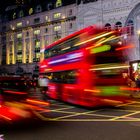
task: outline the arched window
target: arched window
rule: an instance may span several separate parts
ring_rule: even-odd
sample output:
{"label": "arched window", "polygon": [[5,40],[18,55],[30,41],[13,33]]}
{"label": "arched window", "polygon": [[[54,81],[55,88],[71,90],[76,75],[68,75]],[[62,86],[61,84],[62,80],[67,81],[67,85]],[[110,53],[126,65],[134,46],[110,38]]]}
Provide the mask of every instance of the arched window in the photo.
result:
{"label": "arched window", "polygon": [[19,17],[23,17],[24,15],[24,14],[23,10],[20,10],[19,15]]}
{"label": "arched window", "polygon": [[116,23],[115,26],[115,30],[121,30],[122,26],[122,23],[120,21]]}
{"label": "arched window", "polygon": [[104,25],[106,26],[104,27],[106,31],[110,31],[111,29],[111,25],[112,24],[108,23]]}
{"label": "arched window", "polygon": [[16,13],[14,11],[13,15],[13,19],[17,18],[16,17]]}
{"label": "arched window", "polygon": [[37,5],[35,12],[38,13],[42,11],[42,9],[41,5]]}
{"label": "arched window", "polygon": [[58,7],[62,6],[62,0],[57,0],[56,3],[56,5],[54,6]]}
{"label": "arched window", "polygon": [[50,1],[47,5],[47,10],[51,10],[53,7],[53,6],[51,2]]}
{"label": "arched window", "polygon": [[33,8],[30,8],[29,11],[29,15],[33,14]]}
{"label": "arched window", "polygon": [[133,35],[134,33],[134,22],[131,20],[129,20],[127,24],[127,34],[129,35]]}

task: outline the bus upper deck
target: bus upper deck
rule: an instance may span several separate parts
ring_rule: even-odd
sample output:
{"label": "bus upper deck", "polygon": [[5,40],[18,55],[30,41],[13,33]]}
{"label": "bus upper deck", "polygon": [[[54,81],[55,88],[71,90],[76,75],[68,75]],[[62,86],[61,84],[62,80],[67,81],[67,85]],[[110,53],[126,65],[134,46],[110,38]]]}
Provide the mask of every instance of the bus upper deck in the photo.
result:
{"label": "bus upper deck", "polygon": [[60,99],[64,101],[72,103],[86,106],[90,106],[99,105],[107,101],[115,102],[119,103],[128,99],[128,91],[121,90],[124,85],[125,87],[125,82],[122,77],[122,73],[127,70],[129,66],[126,62],[128,57],[125,55],[125,51],[133,47],[132,45],[128,44],[123,44],[123,36],[116,31],[110,31],[108,32],[100,28],[95,27],[91,26],[89,27],[77,32],[46,47],[44,52],[45,58],[40,64],[40,73],[44,73],[50,76],[51,79],[48,85],[48,91],[45,93],[49,96],[55,99]]}

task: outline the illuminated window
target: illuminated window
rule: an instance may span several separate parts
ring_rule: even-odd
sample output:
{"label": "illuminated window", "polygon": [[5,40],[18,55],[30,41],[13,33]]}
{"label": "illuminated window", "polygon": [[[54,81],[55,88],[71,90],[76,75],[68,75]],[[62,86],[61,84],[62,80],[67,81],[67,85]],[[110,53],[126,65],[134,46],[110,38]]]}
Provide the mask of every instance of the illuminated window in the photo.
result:
{"label": "illuminated window", "polygon": [[27,19],[26,24],[28,25],[30,23]]}
{"label": "illuminated window", "polygon": [[12,25],[10,25],[11,30],[14,30],[16,28]]}
{"label": "illuminated window", "polygon": [[22,42],[19,41],[17,44],[17,49],[18,53],[20,51],[22,51]]}
{"label": "illuminated window", "polygon": [[22,59],[22,55],[17,55],[17,60],[21,61]]}
{"label": "illuminated window", "polygon": [[61,17],[61,13],[54,13],[54,18],[57,19],[55,18],[60,18]]}
{"label": "illuminated window", "polygon": [[40,53],[36,53],[36,58],[40,58]]}
{"label": "illuminated window", "polygon": [[22,38],[22,33],[18,33],[20,34],[17,34],[17,38]]}
{"label": "illuminated window", "polygon": [[56,7],[58,7],[62,6],[62,0],[57,0],[56,3]]}
{"label": "illuminated window", "polygon": [[36,35],[40,34],[40,30],[35,30],[34,33],[34,35]]}
{"label": "illuminated window", "polygon": [[54,31],[58,31],[61,30],[61,26],[59,25],[54,27]]}
{"label": "illuminated window", "polygon": [[17,27],[20,28],[18,27],[22,27],[22,22],[18,22],[20,23],[17,23]]}
{"label": "illuminated window", "polygon": [[29,15],[33,14],[33,8],[30,8],[29,11]]}
{"label": "illuminated window", "polygon": [[13,13],[13,19],[17,18],[16,17],[16,13]]}
{"label": "illuminated window", "polygon": [[40,40],[36,39],[38,40],[35,40],[35,48],[39,48],[40,46]]}
{"label": "illuminated window", "polygon": [[48,21],[48,16],[45,17],[46,21]]}
{"label": "illuminated window", "polygon": [[48,40],[45,40],[45,45],[48,45],[49,44]]}

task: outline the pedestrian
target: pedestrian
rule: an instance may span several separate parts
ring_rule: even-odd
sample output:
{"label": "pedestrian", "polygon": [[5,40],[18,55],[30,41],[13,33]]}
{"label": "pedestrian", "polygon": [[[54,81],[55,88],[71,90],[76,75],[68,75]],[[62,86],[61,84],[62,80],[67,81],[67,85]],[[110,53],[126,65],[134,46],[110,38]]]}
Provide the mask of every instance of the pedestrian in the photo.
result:
{"label": "pedestrian", "polygon": [[39,77],[38,82],[38,84],[40,88],[41,92],[43,96],[43,99],[45,99],[45,101],[47,96],[46,93],[48,91],[48,87],[49,79],[47,76],[42,76],[44,77]]}

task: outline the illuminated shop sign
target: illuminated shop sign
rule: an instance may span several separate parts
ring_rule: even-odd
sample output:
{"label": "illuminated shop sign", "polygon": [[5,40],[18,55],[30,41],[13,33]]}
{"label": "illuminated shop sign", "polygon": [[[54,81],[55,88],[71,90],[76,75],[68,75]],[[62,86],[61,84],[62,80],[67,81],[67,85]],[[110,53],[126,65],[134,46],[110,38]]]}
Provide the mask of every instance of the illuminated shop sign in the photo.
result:
{"label": "illuminated shop sign", "polygon": [[51,59],[51,61],[47,64],[52,65],[66,64],[78,61],[80,61],[82,56],[83,56],[83,53],[81,52],[77,52],[75,53],[69,54],[61,56],[60,56],[56,58]]}

